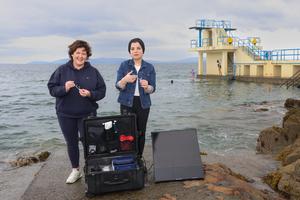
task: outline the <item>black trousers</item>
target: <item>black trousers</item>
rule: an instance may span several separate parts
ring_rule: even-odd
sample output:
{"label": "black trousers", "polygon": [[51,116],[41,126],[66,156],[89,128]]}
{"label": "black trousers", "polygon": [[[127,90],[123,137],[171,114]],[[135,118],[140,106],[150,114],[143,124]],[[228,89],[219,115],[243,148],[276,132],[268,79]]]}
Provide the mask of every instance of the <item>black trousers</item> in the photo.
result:
{"label": "black trousers", "polygon": [[66,117],[58,116],[58,121],[66,142],[69,158],[71,162],[72,168],[78,168],[79,166],[79,137],[82,136],[83,132],[83,118],[70,118]]}
{"label": "black trousers", "polygon": [[137,130],[139,134],[138,145],[139,151],[139,155],[142,155],[143,153],[145,142],[145,136],[147,123],[149,114],[150,108],[144,109],[142,108],[140,98],[139,96],[134,96],[133,106],[131,107],[126,106],[122,105],[120,107],[121,113],[122,115],[126,115],[132,113],[136,115],[137,125]]}
{"label": "black trousers", "polygon": [[[77,118],[63,117],[58,115],[58,121],[67,145],[67,149],[70,161],[71,161],[72,168],[78,168],[79,166],[79,155],[80,157],[79,148],[79,141],[83,136],[83,119],[85,118]],[[96,111],[92,113],[88,116],[96,116]]]}

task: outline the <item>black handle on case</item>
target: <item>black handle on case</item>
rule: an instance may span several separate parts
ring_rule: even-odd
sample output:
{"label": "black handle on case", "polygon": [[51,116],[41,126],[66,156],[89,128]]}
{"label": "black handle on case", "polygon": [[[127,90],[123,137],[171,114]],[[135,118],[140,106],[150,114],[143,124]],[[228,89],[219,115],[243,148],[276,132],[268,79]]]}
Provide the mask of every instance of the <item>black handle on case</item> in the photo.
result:
{"label": "black handle on case", "polygon": [[125,179],[121,181],[112,181],[114,182],[110,181],[105,181],[104,184],[109,185],[116,185],[123,184],[129,182],[129,179]]}

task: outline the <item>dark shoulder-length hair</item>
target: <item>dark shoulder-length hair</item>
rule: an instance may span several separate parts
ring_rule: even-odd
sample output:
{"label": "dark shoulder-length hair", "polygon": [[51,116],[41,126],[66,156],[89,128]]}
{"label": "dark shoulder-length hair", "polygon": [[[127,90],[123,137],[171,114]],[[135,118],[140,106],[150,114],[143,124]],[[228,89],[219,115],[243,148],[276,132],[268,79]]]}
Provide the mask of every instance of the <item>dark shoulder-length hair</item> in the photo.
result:
{"label": "dark shoulder-length hair", "polygon": [[131,44],[134,43],[139,43],[142,48],[144,54],[145,50],[145,46],[143,41],[139,38],[133,38],[135,39],[131,39],[128,44],[128,51],[130,54]]}
{"label": "dark shoulder-length hair", "polygon": [[67,46],[70,48],[69,49],[68,53],[71,60],[73,60],[72,55],[76,50],[76,49],[80,48],[84,48],[86,50],[87,54],[87,58],[89,58],[92,54],[91,48],[89,44],[88,43],[88,42],[81,40],[78,40],[74,41],[71,45]]}

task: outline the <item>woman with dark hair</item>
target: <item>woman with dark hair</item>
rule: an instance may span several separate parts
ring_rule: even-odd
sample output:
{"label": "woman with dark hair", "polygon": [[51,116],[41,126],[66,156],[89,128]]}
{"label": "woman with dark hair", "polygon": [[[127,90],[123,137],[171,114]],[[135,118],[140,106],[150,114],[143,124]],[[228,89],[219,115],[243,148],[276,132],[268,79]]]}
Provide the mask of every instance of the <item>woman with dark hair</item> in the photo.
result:
{"label": "woman with dark hair", "polygon": [[139,154],[141,157],[144,149],[145,139],[146,127],[151,104],[150,94],[154,93],[156,86],[156,73],[153,65],[143,60],[143,55],[145,51],[145,46],[143,41],[138,38],[134,38],[129,42],[128,47],[128,51],[132,59],[127,60],[122,62],[118,70],[117,75],[116,87],[120,90],[118,101],[120,105],[121,114],[127,114],[134,113],[137,118],[137,129],[139,133],[139,139],[138,144],[139,150]]}
{"label": "woman with dark hair", "polygon": [[89,116],[95,116],[99,105],[95,102],[105,98],[106,86],[102,77],[98,70],[91,65],[87,60],[92,54],[90,46],[86,41],[76,40],[69,47],[69,54],[70,60],[66,63],[57,68],[48,81],[48,88],[51,96],[56,97],[56,113],[58,118],[59,124],[67,144],[67,148],[72,167],[72,171],[65,183],[73,183],[79,179],[82,175],[79,169],[79,139],[78,132],[82,138],[83,130],[83,119]]}

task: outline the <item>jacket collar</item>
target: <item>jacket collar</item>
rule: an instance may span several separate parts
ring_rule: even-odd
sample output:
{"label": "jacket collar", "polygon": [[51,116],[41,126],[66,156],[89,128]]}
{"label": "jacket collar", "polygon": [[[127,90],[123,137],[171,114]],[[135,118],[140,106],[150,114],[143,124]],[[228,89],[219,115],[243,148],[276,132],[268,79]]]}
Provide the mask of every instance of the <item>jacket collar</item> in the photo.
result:
{"label": "jacket collar", "polygon": [[[130,64],[133,68],[134,67],[134,63],[133,59],[130,59],[129,62],[129,66]],[[141,68],[145,67],[146,63],[142,58],[141,67]]]}

